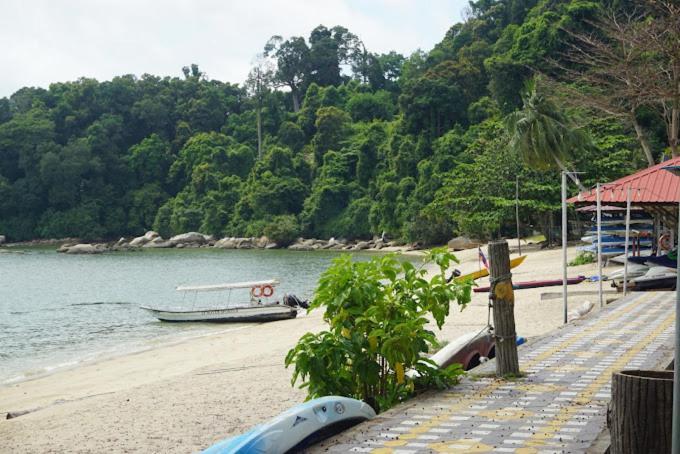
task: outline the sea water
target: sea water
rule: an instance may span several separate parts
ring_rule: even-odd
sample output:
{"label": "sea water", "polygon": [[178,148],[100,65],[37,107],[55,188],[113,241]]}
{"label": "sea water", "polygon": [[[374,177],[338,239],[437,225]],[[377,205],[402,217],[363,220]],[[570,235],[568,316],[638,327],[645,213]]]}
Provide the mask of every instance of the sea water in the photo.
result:
{"label": "sea water", "polygon": [[[86,361],[150,348],[184,338],[205,335],[238,327],[243,324],[177,323],[160,322],[138,306],[169,307],[181,305],[189,307],[220,302],[225,296],[221,291],[200,294],[176,292],[175,288],[180,285],[214,284],[277,278],[281,283],[275,296],[290,292],[304,299],[311,298],[320,275],[340,253],[331,251],[239,250],[188,249],[180,250],[147,250],[96,255],[66,255],[45,248],[0,253],[0,384],[6,384],[38,376]],[[354,254],[358,260],[366,260],[374,254]],[[248,300],[247,289],[240,299]]]}

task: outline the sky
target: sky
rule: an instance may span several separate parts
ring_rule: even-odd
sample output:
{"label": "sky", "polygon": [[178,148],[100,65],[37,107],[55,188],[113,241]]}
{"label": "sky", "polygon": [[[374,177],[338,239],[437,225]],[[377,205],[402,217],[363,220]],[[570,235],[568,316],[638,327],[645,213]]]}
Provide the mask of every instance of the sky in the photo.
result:
{"label": "sky", "polygon": [[360,37],[371,52],[386,52],[393,50],[408,55],[417,49],[428,50],[441,39],[450,26],[459,21],[468,0],[181,0],[0,0],[0,97],[8,96],[23,86],[48,87],[51,82],[76,80],[80,77],[93,77],[99,80],[109,80],[116,75],[148,73],[161,76],[181,76],[181,68],[195,62],[209,78],[236,83],[243,81],[255,56],[272,35],[308,37],[311,30],[320,24],[327,26],[342,25]]}

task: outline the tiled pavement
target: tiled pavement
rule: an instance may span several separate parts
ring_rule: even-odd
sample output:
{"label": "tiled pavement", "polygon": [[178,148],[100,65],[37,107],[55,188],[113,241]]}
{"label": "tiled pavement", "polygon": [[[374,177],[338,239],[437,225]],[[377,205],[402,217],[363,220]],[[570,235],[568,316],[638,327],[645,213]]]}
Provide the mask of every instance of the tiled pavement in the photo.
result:
{"label": "tiled pavement", "polygon": [[667,366],[664,362],[672,356],[675,292],[634,293],[581,320],[572,323],[520,348],[520,367],[526,377],[512,382],[488,377],[495,367],[491,360],[450,390],[427,393],[317,446],[310,452],[367,452],[405,454],[431,452],[579,453],[586,451],[605,427],[612,372],[624,369],[650,369]]}

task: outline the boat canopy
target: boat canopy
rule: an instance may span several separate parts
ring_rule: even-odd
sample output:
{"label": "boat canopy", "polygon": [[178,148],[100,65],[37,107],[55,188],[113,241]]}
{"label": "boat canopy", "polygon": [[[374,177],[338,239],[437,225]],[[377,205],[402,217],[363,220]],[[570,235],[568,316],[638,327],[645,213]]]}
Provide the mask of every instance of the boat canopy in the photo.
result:
{"label": "boat canopy", "polygon": [[248,282],[230,283],[210,285],[192,286],[179,286],[175,289],[178,291],[191,291],[204,292],[228,290],[233,289],[258,287],[267,285],[271,286],[275,286],[279,284],[279,280],[271,279],[273,280],[256,281]]}

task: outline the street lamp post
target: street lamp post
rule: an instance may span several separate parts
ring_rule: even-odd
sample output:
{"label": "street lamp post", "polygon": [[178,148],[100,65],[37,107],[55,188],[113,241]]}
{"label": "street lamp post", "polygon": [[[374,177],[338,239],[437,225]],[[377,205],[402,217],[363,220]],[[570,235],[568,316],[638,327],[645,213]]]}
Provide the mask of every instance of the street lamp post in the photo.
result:
{"label": "street lamp post", "polygon": [[[676,251],[677,259],[677,269],[675,320],[675,336],[674,369],[673,400],[672,425],[672,454],[680,454],[680,380],[678,370],[680,366],[680,248]],[[668,171],[680,177],[680,165],[663,166],[663,169]],[[679,205],[678,230],[678,240],[680,246],[680,202]]]}

